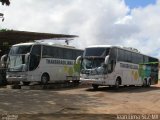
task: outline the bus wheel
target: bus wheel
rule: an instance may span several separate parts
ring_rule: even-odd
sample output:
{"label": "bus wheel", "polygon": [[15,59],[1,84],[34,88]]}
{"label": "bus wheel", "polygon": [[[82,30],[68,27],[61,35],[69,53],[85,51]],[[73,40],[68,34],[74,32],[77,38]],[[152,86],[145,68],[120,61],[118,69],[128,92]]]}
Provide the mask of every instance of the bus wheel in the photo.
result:
{"label": "bus wheel", "polygon": [[47,74],[43,74],[41,78],[41,84],[47,84],[49,80],[49,75]]}
{"label": "bus wheel", "polygon": [[74,80],[76,81],[73,81],[74,86],[78,86],[80,83],[80,81],[78,80]]}
{"label": "bus wheel", "polygon": [[92,84],[92,86],[94,90],[98,89],[99,85]]}
{"label": "bus wheel", "polygon": [[143,87],[147,87],[147,80],[145,78],[143,82]]}
{"label": "bus wheel", "polygon": [[151,85],[151,80],[149,79],[147,86],[148,87],[152,86]]}
{"label": "bus wheel", "polygon": [[22,84],[27,86],[31,83],[29,82],[23,82],[24,83]]}
{"label": "bus wheel", "polygon": [[120,79],[118,77],[115,83],[115,88],[118,89],[120,85]]}

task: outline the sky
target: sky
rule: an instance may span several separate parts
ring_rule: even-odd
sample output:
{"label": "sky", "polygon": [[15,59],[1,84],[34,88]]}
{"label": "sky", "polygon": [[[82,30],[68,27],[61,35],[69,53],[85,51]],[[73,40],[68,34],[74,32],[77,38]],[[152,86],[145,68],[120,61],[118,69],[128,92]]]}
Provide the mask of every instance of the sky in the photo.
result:
{"label": "sky", "polygon": [[29,31],[42,32],[54,33],[63,34],[71,34],[80,36],[69,44],[80,48],[84,48],[91,45],[99,45],[103,44],[110,45],[117,45],[136,48],[142,53],[156,57],[160,58],[160,33],[159,35],[160,27],[160,0],[44,0],[24,0],[26,1],[18,0],[12,0],[9,7],[0,5],[0,12],[5,13],[5,21],[0,23],[0,28],[12,29]]}
{"label": "sky", "polygon": [[125,0],[125,3],[130,7],[128,8],[132,9],[140,7],[145,7],[151,4],[156,4],[156,0]]}

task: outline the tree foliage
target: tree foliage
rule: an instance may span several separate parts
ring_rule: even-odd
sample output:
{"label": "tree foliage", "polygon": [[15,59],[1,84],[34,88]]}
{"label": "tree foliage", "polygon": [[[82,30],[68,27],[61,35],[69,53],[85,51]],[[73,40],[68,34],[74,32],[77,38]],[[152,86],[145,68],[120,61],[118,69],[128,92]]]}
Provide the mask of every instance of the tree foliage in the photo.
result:
{"label": "tree foliage", "polygon": [[0,28],[0,32],[12,31],[14,30],[11,29],[5,29],[7,28],[3,29]]}
{"label": "tree foliage", "polygon": [[10,5],[10,0],[0,0],[0,1],[2,4],[3,5]]}

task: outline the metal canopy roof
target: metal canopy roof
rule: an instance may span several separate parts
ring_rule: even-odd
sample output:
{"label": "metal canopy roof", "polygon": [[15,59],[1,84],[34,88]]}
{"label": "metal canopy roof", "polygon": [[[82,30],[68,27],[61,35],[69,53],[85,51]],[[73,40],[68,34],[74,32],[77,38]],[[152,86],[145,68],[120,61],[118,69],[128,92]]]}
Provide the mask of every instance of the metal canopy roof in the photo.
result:
{"label": "metal canopy roof", "polygon": [[33,32],[23,31],[18,31],[12,30],[14,31],[1,31],[0,34],[0,44],[4,44],[2,43],[6,42],[10,45],[12,45],[18,43],[31,41],[38,40],[46,39],[61,38],[74,38],[79,36],[73,35],[58,34],[44,33]]}
{"label": "metal canopy roof", "polygon": [[5,31],[0,31],[0,56],[2,56],[4,54],[8,53],[9,47],[12,45],[19,43],[29,42],[37,40],[44,40],[49,39],[53,40],[51,39],[55,40],[55,39],[57,40],[63,38],[61,39],[66,39],[78,37],[79,36],[73,35],[58,34],[46,33],[31,32],[27,31],[21,31],[13,30],[7,31],[3,30]]}

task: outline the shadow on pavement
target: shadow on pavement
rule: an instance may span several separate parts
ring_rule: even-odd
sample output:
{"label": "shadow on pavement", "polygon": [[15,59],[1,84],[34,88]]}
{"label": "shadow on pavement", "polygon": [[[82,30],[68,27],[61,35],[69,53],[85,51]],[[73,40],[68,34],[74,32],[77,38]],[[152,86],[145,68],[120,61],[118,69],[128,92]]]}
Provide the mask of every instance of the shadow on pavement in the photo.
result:
{"label": "shadow on pavement", "polygon": [[19,118],[21,120],[114,120],[118,119],[115,117],[117,117],[116,115],[100,114],[36,114],[34,115],[19,115],[18,119]]}
{"label": "shadow on pavement", "polygon": [[106,92],[114,92],[112,93],[116,92],[120,92],[133,93],[138,93],[143,92],[154,91],[152,90],[157,91],[159,90],[160,92],[160,87],[154,86],[149,87],[135,86],[130,86],[124,87],[125,86],[121,87],[117,89],[116,89],[113,87],[99,87],[99,88],[95,90],[93,88],[89,88],[85,90],[91,92],[99,91]]}

